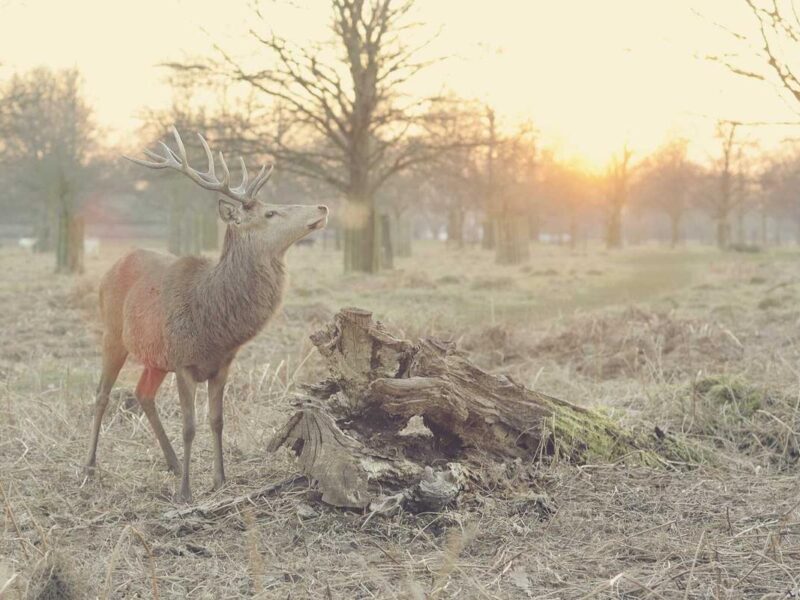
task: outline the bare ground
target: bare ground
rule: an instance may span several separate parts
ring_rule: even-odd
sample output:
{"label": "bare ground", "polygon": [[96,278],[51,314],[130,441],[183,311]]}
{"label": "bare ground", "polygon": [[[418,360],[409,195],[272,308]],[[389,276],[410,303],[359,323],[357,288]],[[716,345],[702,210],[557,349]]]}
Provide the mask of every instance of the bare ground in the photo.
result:
{"label": "bare ground", "polygon": [[[399,262],[399,269],[371,278],[339,275],[339,254],[318,247],[293,249],[289,264],[293,280],[282,315],[241,354],[227,392],[225,445],[230,484],[212,494],[210,436],[201,428],[194,445],[193,478],[197,503],[209,503],[253,492],[295,474],[289,456],[265,454],[266,441],[291,411],[288,398],[298,381],[318,379],[322,369],[306,337],[343,305],[367,307],[409,337],[430,334],[458,339],[478,363],[547,393],[603,409],[629,424],[646,423],[693,437],[713,450],[718,459],[691,469],[654,470],[626,465],[510,464],[493,467],[492,486],[477,479],[460,504],[441,514],[382,518],[325,508],[308,486],[299,482],[219,515],[168,518],[176,485],[130,393],[138,374],[134,364],[124,369],[99,442],[100,476],[86,482],[81,475],[98,367],[95,281],[123,248],[104,248],[104,257],[90,261],[87,276],[75,279],[51,275],[50,258],[0,250],[0,488],[5,512],[0,546],[0,588],[13,577],[2,598],[35,597],[45,583],[62,585],[51,597],[174,598],[789,598],[800,596],[799,354],[800,265],[797,252],[726,256],[698,249],[675,252],[642,249],[613,254],[572,255],[559,248],[538,248],[529,267],[498,268],[476,248],[458,255],[421,243],[414,258]],[[180,440],[176,390],[168,379],[158,404],[171,439]]]}

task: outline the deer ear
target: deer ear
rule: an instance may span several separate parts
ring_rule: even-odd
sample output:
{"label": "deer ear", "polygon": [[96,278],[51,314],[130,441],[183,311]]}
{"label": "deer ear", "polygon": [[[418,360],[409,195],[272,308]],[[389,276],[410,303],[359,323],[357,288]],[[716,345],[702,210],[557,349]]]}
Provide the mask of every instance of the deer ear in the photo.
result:
{"label": "deer ear", "polygon": [[232,224],[239,225],[242,223],[243,213],[242,208],[240,204],[223,198],[220,198],[218,202],[218,207],[219,215],[223,222],[227,224]]}

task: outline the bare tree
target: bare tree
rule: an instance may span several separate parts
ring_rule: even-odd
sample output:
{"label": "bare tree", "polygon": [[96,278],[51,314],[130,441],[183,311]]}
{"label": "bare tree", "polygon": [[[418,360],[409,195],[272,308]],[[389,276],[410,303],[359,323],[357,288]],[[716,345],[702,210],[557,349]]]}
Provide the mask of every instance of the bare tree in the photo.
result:
{"label": "bare tree", "polygon": [[[430,63],[419,58],[424,42],[413,47],[403,39],[413,24],[408,20],[415,0],[332,0],[332,44],[296,45],[274,34],[265,35],[254,29],[249,32],[265,53],[266,67],[253,69],[220,47],[221,60],[215,66],[172,64],[173,68],[222,74],[230,80],[243,83],[260,96],[272,100],[272,106],[281,113],[269,129],[249,138],[253,148],[274,154],[283,169],[327,183],[347,199],[342,222],[345,232],[344,264],[346,270],[374,272],[380,268],[380,220],[375,203],[376,193],[389,178],[423,158],[418,144],[410,143],[423,108],[420,100],[402,96],[403,86]],[[256,17],[264,24],[265,18],[256,5]]]}
{"label": "bare tree", "polygon": [[622,235],[623,213],[628,202],[631,174],[631,165],[632,151],[626,143],[619,153],[614,154],[607,168],[605,175],[605,188],[606,234],[606,247],[611,248],[621,248],[623,241]]}
{"label": "bare tree", "polygon": [[740,31],[734,30],[721,23],[717,24],[730,34],[731,38],[736,42],[736,49],[720,54],[713,54],[706,57],[724,65],[735,74],[772,84],[781,90],[785,96],[793,102],[800,102],[800,18],[793,0],[739,0],[746,5],[753,18],[754,29],[750,31]]}
{"label": "bare tree", "polygon": [[660,147],[641,164],[641,173],[636,186],[636,192],[643,205],[651,207],[667,216],[670,224],[670,245],[674,248],[681,242],[681,228],[684,218],[692,203],[692,198],[697,186],[700,168],[688,159],[688,140],[682,138],[670,140]]}
{"label": "bare tree", "polygon": [[521,264],[530,258],[530,233],[529,229],[531,206],[536,185],[537,149],[533,129],[525,123],[515,133],[504,138],[497,148],[497,160],[493,167],[493,201],[495,232],[496,260],[497,264]]}
{"label": "bare tree", "polygon": [[429,116],[426,127],[431,146],[445,148],[417,169],[429,184],[428,203],[434,211],[445,214],[447,225],[447,242],[450,247],[460,250],[465,244],[465,223],[468,211],[486,209],[488,183],[484,167],[484,156],[490,145],[484,133],[486,109],[478,103],[450,96],[444,101],[439,103],[435,112]]}
{"label": "bare tree", "polygon": [[79,212],[80,197],[90,183],[88,164],[94,143],[95,130],[91,110],[82,95],[80,74],[75,70],[55,71],[39,68],[28,73],[14,76],[0,92],[0,103],[4,108],[0,116],[0,160],[13,168],[30,195],[38,199],[39,214],[37,232],[40,249],[50,251],[56,249],[56,267],[59,272],[80,272],[83,268],[83,222]]}
{"label": "bare tree", "polygon": [[581,235],[581,222],[589,207],[592,190],[597,185],[592,177],[577,165],[553,160],[549,160],[543,166],[544,175],[542,185],[550,207],[557,215],[566,217],[570,248],[574,250]]}
{"label": "bare tree", "polygon": [[759,201],[759,208],[761,216],[761,230],[760,235],[762,244],[766,244],[769,238],[768,231],[768,221],[772,220],[774,224],[774,239],[776,243],[780,242],[780,233],[783,223],[787,221],[794,223],[796,239],[800,242],[800,189],[800,155],[796,149],[792,149],[769,161],[763,170],[759,179],[760,188]]}
{"label": "bare tree", "polygon": [[738,179],[738,173],[741,167],[742,155],[742,148],[736,135],[740,122],[720,121],[717,126],[716,135],[720,142],[721,148],[720,156],[716,159],[713,169],[714,189],[704,195],[706,206],[716,225],[716,238],[717,246],[721,249],[726,249],[730,246],[732,235],[732,228],[731,219],[744,197],[740,192],[738,188],[741,183]]}

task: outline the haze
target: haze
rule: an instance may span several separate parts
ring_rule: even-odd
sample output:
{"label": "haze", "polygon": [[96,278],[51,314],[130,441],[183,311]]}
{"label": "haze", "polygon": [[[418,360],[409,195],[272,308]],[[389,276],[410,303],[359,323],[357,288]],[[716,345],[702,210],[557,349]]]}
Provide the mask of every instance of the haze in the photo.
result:
{"label": "haze", "polygon": [[[626,141],[640,154],[647,153],[671,134],[693,138],[692,153],[701,162],[715,149],[712,137],[715,121],[720,118],[771,122],[792,120],[796,114],[767,86],[739,78],[701,57],[727,47],[731,38],[713,24],[718,21],[733,29],[749,31],[753,28],[745,7],[727,0],[703,1],[694,13],[691,0],[613,0],[600,2],[590,0],[465,2],[457,0],[427,0],[416,7],[416,19],[425,23],[423,33],[441,32],[429,55],[451,55],[450,60],[429,70],[413,83],[420,94],[445,88],[488,102],[511,120],[529,120],[558,151],[596,170],[604,166],[612,153]],[[41,65],[57,68],[78,66],[84,77],[88,98],[111,139],[123,144],[140,125],[143,108],[166,108],[172,96],[159,63],[191,56],[213,56],[213,41],[231,51],[244,53],[253,48],[246,31],[254,23],[248,1],[219,3],[215,1],[141,0],[136,2],[11,0],[2,5],[3,17],[0,21],[0,74]],[[266,3],[264,10],[276,32],[295,41],[325,39],[329,17],[324,0],[308,3]],[[750,134],[768,146],[796,133],[795,127],[761,127]]]}

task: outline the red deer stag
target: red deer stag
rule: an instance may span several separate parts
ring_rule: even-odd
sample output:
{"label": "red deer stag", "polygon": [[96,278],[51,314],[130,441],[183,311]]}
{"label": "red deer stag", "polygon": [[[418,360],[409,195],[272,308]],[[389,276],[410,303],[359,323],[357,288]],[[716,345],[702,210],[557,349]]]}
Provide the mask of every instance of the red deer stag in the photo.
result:
{"label": "red deer stag", "polygon": [[[195,433],[195,393],[198,382],[207,382],[210,426],[213,436],[214,458],[214,490],[225,483],[222,448],[223,396],[230,365],[240,347],[259,333],[280,305],[285,283],[284,254],[291,245],[327,224],[327,206],[274,205],[261,202],[256,196],[272,174],[265,166],[251,182],[241,157],[242,183],[231,188],[229,168],[220,152],[221,179],[216,176],[214,159],[205,139],[198,136],[208,159],[207,172],[199,172],[189,167],[186,150],[177,130],[172,127],[177,153],[162,141],[163,156],[145,149],[149,161],[128,158],[137,164],[154,169],[173,169],[186,175],[200,187],[220,193],[218,213],[227,226],[222,252],[218,262],[195,256],[179,258],[141,249],[132,251],[116,263],[101,280],[99,297],[101,317],[104,325],[102,373],[96,396],[94,421],[86,467],[90,473],[95,466],[99,431],[111,390],[129,353],[144,366],[135,394],[152,427],[171,471],[182,476],[178,499],[191,503],[190,472],[191,447]],[[161,423],[154,403],[157,390],[168,372],[175,372],[183,420],[184,455],[182,468]]]}

